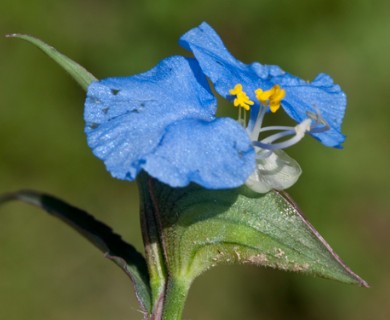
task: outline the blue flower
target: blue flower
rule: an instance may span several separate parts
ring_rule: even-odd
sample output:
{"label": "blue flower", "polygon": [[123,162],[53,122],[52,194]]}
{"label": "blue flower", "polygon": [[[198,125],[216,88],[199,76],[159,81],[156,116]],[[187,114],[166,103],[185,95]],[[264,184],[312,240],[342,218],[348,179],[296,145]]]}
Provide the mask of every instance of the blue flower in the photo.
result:
{"label": "blue flower", "polygon": [[206,79],[195,59],[174,56],[161,61],[158,65],[149,71],[138,75],[118,78],[110,78],[94,82],[88,88],[84,117],[86,122],[85,130],[89,146],[97,157],[103,160],[109,172],[116,178],[133,181],[141,170],[145,170],[148,174],[173,187],[187,186],[191,181],[211,189],[230,188],[242,185],[255,168],[255,153],[250,139],[240,124],[230,118],[215,118],[216,100],[211,92]]}
{"label": "blue flower", "polygon": [[[272,189],[286,189],[297,181],[301,173],[300,165],[282,150],[300,141],[307,132],[327,146],[340,148],[345,138],[341,131],[341,125],[346,105],[346,98],[339,86],[334,84],[332,79],[327,74],[320,74],[311,82],[304,81],[285,72],[277,66],[269,65],[263,65],[259,63],[245,64],[232,56],[226,48],[217,33],[206,23],[202,23],[199,27],[192,29],[182,36],[179,42],[182,46],[193,53],[203,71],[210,79],[219,94],[235,104],[239,109],[238,121],[244,126],[252,141],[256,154],[256,170],[251,174],[246,183],[249,187],[258,192],[267,192]],[[262,127],[263,119],[266,113],[275,113],[281,106],[289,116],[298,123],[295,127],[287,126],[280,126]],[[246,111],[250,111],[248,125],[246,119]],[[266,137],[260,137],[272,131],[278,131]]]}
{"label": "blue flower", "polygon": [[[249,131],[253,131],[263,103],[256,96],[256,91],[260,89],[264,93],[280,88],[285,92],[280,104],[288,115],[297,122],[301,123],[306,119],[314,120],[307,132],[327,146],[340,148],[345,137],[341,132],[341,127],[346,105],[346,96],[339,86],[334,84],[332,79],[327,74],[320,74],[311,82],[307,82],[285,72],[277,66],[271,65],[263,65],[259,63],[245,64],[233,57],[226,48],[217,34],[207,23],[203,23],[198,27],[193,29],[182,36],[179,43],[185,48],[193,52],[203,71],[213,83],[218,93],[227,99],[236,101],[240,97],[230,92],[237,85],[241,86],[249,101],[254,104],[250,106],[251,112],[248,127]],[[272,110],[272,101],[268,101]]]}

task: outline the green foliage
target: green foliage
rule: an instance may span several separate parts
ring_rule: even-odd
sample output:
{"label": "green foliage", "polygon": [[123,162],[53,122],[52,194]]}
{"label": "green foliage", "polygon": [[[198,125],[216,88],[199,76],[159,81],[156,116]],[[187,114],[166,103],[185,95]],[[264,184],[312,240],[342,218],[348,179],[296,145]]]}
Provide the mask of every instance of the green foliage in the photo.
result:
{"label": "green foliage", "polygon": [[[195,282],[187,306],[188,318],[199,319],[356,319],[385,319],[390,310],[386,301],[390,293],[388,244],[390,223],[388,187],[389,131],[388,85],[389,53],[388,31],[390,2],[383,0],[373,2],[341,0],[299,1],[243,0],[239,5],[221,0],[188,2],[169,1],[65,1],[59,2],[14,0],[0,2],[0,29],[2,34],[18,32],[33,34],[64,50],[100,78],[115,75],[128,75],[146,70],[168,55],[176,53],[179,47],[175,42],[183,32],[205,20],[220,30],[234,54],[239,54],[245,62],[256,61],[279,65],[309,80],[320,71],[329,72],[348,93],[348,106],[344,128],[348,137],[342,152],[325,150],[309,138],[300,145],[288,151],[299,161],[304,171],[300,182],[289,191],[308,215],[309,219],[347,261],[369,279],[373,287],[368,290],[293,274],[248,267],[217,267]],[[73,82],[39,52],[23,43],[3,38],[0,42],[1,115],[0,120],[0,192],[25,187],[49,190],[85,207],[107,222],[137,246],[141,247],[139,230],[128,226],[138,224],[138,216],[133,214],[139,207],[135,186],[112,180],[86,146],[82,120],[84,93],[75,89]],[[0,284],[1,319],[110,319],[114,313],[119,318],[140,318],[136,302],[121,274],[86,245],[61,226],[54,227],[51,220],[35,214],[35,209],[14,204],[2,207],[0,272],[4,275]],[[231,111],[222,104],[218,111],[222,114]],[[234,309],[225,307],[234,303]]]}
{"label": "green foliage", "polygon": [[38,207],[58,218],[77,231],[120,267],[132,280],[138,300],[145,315],[150,314],[152,319],[180,319],[190,284],[196,277],[208,269],[222,263],[234,263],[249,264],[311,274],[344,282],[368,286],[366,282],[350,270],[340,259],[318,233],[304,218],[295,205],[287,196],[274,191],[264,194],[258,194],[245,187],[227,190],[208,190],[195,185],[184,188],[173,188],[142,174],[139,182],[143,203],[142,209],[143,230],[148,266],[140,253],[131,245],[125,242],[107,226],[87,213],[49,195],[32,191],[23,191],[0,195],[0,204],[14,200],[19,200]]}
{"label": "green foliage", "polygon": [[96,78],[84,68],[75,62],[41,40],[34,37],[28,35],[16,34],[11,34],[6,37],[11,37],[23,39],[33,44],[39,48],[44,52],[62,67],[65,71],[69,73],[78,84],[85,90],[91,82],[96,80]]}
{"label": "green foliage", "polygon": [[166,270],[170,276],[188,281],[192,280],[207,269],[222,263],[233,263],[250,264],[291,271],[306,273],[343,282],[367,286],[366,282],[350,270],[340,259],[309,222],[304,217],[297,207],[287,195],[274,191],[264,194],[255,193],[245,187],[228,190],[207,190],[194,185],[186,188],[172,188],[152,179],[141,185],[142,192],[148,194],[143,197],[151,203],[151,208],[161,228],[160,236],[166,260]]}
{"label": "green foliage", "polygon": [[17,192],[0,195],[0,204],[15,200],[22,201],[40,208],[44,210],[51,215],[61,220],[80,234],[101,251],[104,253],[105,257],[117,264],[130,278],[134,285],[137,296],[141,306],[145,312],[151,309],[149,279],[145,260],[141,254],[131,245],[122,240],[122,238],[113,232],[111,228],[99,221],[89,214],[58,199],[49,195],[33,191],[26,190]]}

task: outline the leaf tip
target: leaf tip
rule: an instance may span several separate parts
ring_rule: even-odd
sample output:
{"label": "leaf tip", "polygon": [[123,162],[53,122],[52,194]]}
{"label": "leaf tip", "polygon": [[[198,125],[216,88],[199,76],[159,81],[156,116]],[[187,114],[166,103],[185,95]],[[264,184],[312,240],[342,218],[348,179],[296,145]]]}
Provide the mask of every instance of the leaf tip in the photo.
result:
{"label": "leaf tip", "polygon": [[370,288],[370,286],[365,280],[361,279],[360,279],[361,281],[361,285],[360,283],[361,286],[366,288]]}
{"label": "leaf tip", "polygon": [[356,281],[359,286],[362,287],[366,288],[370,288],[370,285],[363,279],[355,273],[351,271],[352,274],[351,274]]}
{"label": "leaf tip", "polygon": [[49,45],[40,39],[30,35],[14,33],[15,34],[7,34],[6,37],[9,38],[17,38],[22,39],[29,42],[37,47],[47,54],[51,58],[67,72],[71,75],[74,80],[86,91],[90,83],[98,79],[83,67],[63,54],[58,51],[53,47]]}
{"label": "leaf tip", "polygon": [[336,253],[333,249],[314,227],[307,219],[302,212],[302,211],[295,202],[289,195],[289,194],[283,191],[276,191],[279,195],[283,197],[295,210],[297,215],[301,218],[301,220],[308,228],[312,233],[319,241],[328,253],[332,256],[333,260],[337,263],[340,269],[339,270],[343,275],[340,277],[342,278],[333,276],[329,278],[343,282],[348,283],[354,284],[362,287],[369,288],[369,284],[351,269]]}
{"label": "leaf tip", "polygon": [[5,37],[8,38],[32,38],[31,36],[24,34],[14,33],[10,33],[12,34],[6,34]]}

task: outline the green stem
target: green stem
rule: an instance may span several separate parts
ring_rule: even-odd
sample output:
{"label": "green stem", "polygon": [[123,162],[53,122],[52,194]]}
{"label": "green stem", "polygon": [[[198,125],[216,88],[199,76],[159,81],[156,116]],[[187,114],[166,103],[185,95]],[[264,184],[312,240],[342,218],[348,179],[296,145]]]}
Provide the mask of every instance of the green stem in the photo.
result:
{"label": "green stem", "polygon": [[[154,180],[145,173],[140,173],[137,180],[139,186],[141,202],[141,224],[146,256],[150,277],[150,282],[152,293],[152,308],[149,315],[149,320],[180,320],[182,315],[184,305],[188,292],[190,286],[191,280],[185,278],[172,276],[174,272],[168,260],[169,256],[167,252],[166,244],[164,234],[164,228],[172,222],[164,214],[166,209],[161,202],[161,193],[164,193],[167,189],[157,188]],[[169,214],[170,219],[173,215]]]}
{"label": "green stem", "polygon": [[182,314],[190,285],[189,281],[184,281],[181,279],[174,278],[170,278],[168,281],[164,298],[162,320],[182,320]]}
{"label": "green stem", "polygon": [[152,296],[152,310],[150,310],[153,319],[160,319],[157,315],[161,313],[161,311],[166,284],[166,263],[164,255],[163,246],[161,242],[161,227],[158,215],[160,214],[150,191],[150,181],[146,174],[140,174],[138,181],[141,199],[140,198],[141,208],[141,225],[143,240],[144,242],[146,259],[149,271]]}

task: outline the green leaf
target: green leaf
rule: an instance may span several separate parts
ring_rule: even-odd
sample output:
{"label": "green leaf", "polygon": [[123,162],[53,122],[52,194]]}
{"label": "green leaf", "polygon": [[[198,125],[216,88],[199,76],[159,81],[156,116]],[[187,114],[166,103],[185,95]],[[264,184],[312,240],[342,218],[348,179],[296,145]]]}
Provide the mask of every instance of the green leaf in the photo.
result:
{"label": "green leaf", "polygon": [[146,263],[144,257],[131,245],[122,240],[120,236],[114,233],[111,228],[96,219],[91,215],[52,196],[32,191],[27,190],[0,195],[0,204],[14,200],[18,200],[38,207],[44,210],[51,215],[61,220],[78,232],[88,240],[96,247],[106,255],[104,256],[117,264],[131,279],[134,285],[137,297],[144,311],[149,313],[151,309],[151,293],[149,285],[149,278]]}
{"label": "green leaf", "polygon": [[71,75],[76,82],[86,91],[90,83],[97,80],[94,76],[83,67],[77,63],[56,50],[56,49],[50,46],[39,39],[28,35],[18,34],[10,34],[6,37],[11,37],[23,39],[33,44],[39,48],[43,51],[56,62]]}
{"label": "green leaf", "polygon": [[274,191],[264,194],[258,194],[245,187],[228,190],[207,190],[196,186],[174,189],[162,184],[155,180],[150,180],[147,191],[161,220],[163,245],[165,252],[167,269],[175,278],[192,280],[207,269],[222,263],[233,263],[250,264],[303,273],[368,287],[367,283],[348,268],[302,214],[295,204],[285,194]]}

